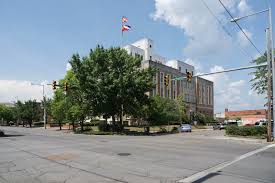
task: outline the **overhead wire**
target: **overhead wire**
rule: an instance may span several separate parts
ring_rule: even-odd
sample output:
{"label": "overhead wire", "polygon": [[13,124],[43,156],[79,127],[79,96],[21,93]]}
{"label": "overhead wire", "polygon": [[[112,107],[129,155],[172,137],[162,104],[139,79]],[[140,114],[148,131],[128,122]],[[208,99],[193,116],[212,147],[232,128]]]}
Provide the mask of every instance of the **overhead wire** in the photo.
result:
{"label": "overhead wire", "polygon": [[[252,41],[247,35],[243,29],[241,27],[237,21],[234,21],[234,22],[238,27],[244,35],[246,38],[257,51],[262,57],[263,55],[261,52]],[[230,12],[225,6],[222,2],[223,1],[219,0],[220,3],[226,11],[230,16],[233,20],[234,18]]]}
{"label": "overhead wire", "polygon": [[[226,29],[226,28],[221,21],[215,14],[208,5],[205,1],[206,0],[201,0],[204,5],[208,10],[212,16],[216,19],[219,24],[228,36],[230,36],[233,40],[233,35],[231,34],[229,30]],[[242,48],[239,42],[236,42],[239,44],[237,44],[240,49],[245,55],[249,57],[253,60],[253,57],[250,55],[248,53],[245,49]]]}

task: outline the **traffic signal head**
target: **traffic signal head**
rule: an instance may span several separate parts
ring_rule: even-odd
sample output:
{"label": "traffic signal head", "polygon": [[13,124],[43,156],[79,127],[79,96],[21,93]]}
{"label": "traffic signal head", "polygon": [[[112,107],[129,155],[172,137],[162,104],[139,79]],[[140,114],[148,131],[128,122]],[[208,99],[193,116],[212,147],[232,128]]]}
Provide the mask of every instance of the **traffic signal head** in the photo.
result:
{"label": "traffic signal head", "polygon": [[164,80],[164,85],[167,86],[169,85],[169,75],[165,75]]}
{"label": "traffic signal head", "polygon": [[190,72],[186,72],[187,77],[187,81],[191,81],[192,79],[192,73]]}
{"label": "traffic signal head", "polygon": [[64,85],[64,90],[67,91],[68,91],[68,83],[66,81]]}
{"label": "traffic signal head", "polygon": [[53,90],[55,90],[57,85],[57,83],[58,82],[54,81],[53,80],[52,85]]}

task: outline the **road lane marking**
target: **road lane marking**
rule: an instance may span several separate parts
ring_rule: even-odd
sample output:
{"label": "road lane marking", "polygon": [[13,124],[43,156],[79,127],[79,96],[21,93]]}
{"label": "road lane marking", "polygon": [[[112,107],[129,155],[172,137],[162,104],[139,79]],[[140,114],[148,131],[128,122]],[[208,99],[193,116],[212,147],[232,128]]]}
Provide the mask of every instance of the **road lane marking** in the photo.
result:
{"label": "road lane marking", "polygon": [[249,157],[266,150],[270,148],[275,147],[275,144],[271,144],[266,146],[265,146],[261,148],[255,150],[242,155],[235,158],[234,160],[225,162],[222,163],[210,168],[194,174],[188,177],[177,181],[179,183],[190,183],[200,179],[212,173],[218,172],[220,170],[237,162]]}

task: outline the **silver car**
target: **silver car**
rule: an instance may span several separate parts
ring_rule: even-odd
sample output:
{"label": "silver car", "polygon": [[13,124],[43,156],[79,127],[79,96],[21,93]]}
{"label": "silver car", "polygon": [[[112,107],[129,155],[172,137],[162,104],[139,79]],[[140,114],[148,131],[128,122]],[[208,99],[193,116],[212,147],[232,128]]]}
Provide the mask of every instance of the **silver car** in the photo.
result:
{"label": "silver car", "polygon": [[179,128],[179,132],[191,132],[192,130],[192,129],[191,125],[187,124],[182,124]]}

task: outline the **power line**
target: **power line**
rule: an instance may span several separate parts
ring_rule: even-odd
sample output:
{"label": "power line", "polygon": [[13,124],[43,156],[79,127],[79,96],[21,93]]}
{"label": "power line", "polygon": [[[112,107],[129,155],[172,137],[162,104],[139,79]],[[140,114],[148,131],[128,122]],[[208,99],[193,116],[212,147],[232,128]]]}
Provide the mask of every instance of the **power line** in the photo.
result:
{"label": "power line", "polygon": [[[228,36],[230,36],[233,40],[233,35],[231,34],[229,30],[227,30],[225,26],[223,24],[219,19],[210,8],[204,0],[201,0],[204,5],[208,10],[210,13],[217,21]],[[249,57],[253,60],[253,57],[250,55],[248,53],[245,49],[242,48],[239,42],[236,42],[239,44],[237,44],[238,46],[242,51],[245,55]]]}
{"label": "power line", "polygon": [[[245,36],[246,38],[253,46],[262,57],[263,55],[260,51],[256,46],[247,35],[238,23],[237,21],[234,21],[238,27],[242,32]],[[232,15],[222,2],[223,1],[219,0],[220,3],[226,11],[230,16],[233,20],[234,18]]]}

